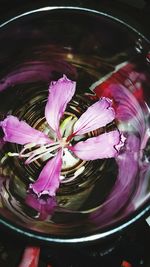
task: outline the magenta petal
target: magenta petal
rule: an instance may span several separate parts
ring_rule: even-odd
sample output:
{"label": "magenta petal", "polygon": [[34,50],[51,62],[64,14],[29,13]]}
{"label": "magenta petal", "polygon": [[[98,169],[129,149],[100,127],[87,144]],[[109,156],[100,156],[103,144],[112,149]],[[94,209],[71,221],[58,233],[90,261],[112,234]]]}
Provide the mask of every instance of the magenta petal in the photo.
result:
{"label": "magenta petal", "polygon": [[62,165],[62,158],[61,160],[62,154],[62,150],[59,150],[56,156],[47,162],[47,163],[42,170],[37,180],[34,184],[30,184],[29,188],[33,190],[35,194],[39,197],[42,195],[44,195],[55,196],[55,195],[60,183],[60,173]]}
{"label": "magenta petal", "polygon": [[109,132],[99,135],[100,136],[90,138],[85,141],[78,142],[75,146],[71,147],[71,149],[77,157],[83,160],[87,160],[85,161],[92,160],[106,158],[111,158],[116,156],[118,152],[116,148],[114,147],[116,146],[120,143],[121,139],[120,132],[117,130]]}
{"label": "magenta petal", "polygon": [[111,106],[111,100],[107,98],[101,98],[101,99],[88,108],[81,116],[75,124],[74,127],[74,133],[81,135],[97,129],[104,126],[114,120],[115,116],[115,114],[114,110]]}
{"label": "magenta petal", "polygon": [[4,136],[3,140],[6,141],[23,145],[28,143],[32,143],[41,144],[50,143],[51,141],[45,134],[33,128],[25,122],[23,121],[18,121],[20,120],[16,117],[11,115],[10,114],[7,118],[0,122],[0,126],[2,127],[4,134]]}
{"label": "magenta petal", "polygon": [[61,118],[65,110],[68,103],[72,98],[75,92],[75,90],[76,82],[70,80],[64,75],[63,77],[56,82],[51,82],[50,86],[49,87],[49,94],[48,99],[45,110],[45,116],[47,121],[53,130],[56,131],[57,134],[59,130],[60,117]]}

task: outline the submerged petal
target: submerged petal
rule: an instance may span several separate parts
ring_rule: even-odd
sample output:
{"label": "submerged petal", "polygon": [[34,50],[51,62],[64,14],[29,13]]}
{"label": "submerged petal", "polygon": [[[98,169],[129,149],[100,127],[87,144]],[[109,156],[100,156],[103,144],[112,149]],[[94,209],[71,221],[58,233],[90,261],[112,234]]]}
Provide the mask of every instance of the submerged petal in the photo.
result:
{"label": "submerged petal", "polygon": [[75,90],[76,82],[70,80],[64,75],[63,77],[56,82],[51,82],[49,89],[49,94],[48,99],[45,110],[45,116],[47,121],[53,130],[56,131],[57,135],[59,132],[59,127],[60,119],[62,116],[65,110],[68,103],[72,98],[75,92]]}
{"label": "submerged petal", "polygon": [[43,144],[49,143],[53,142],[48,138],[50,137],[47,136],[43,133],[33,128],[24,121],[18,121],[20,120],[16,117],[11,115],[10,114],[7,118],[0,122],[0,126],[2,127],[4,133],[4,137],[3,140],[6,141],[23,145],[28,143]]}
{"label": "submerged petal", "polygon": [[[143,165],[139,166],[140,150],[140,138],[133,134],[127,137],[126,142],[126,149],[116,158],[116,162],[118,166],[118,173],[117,178],[110,193],[103,204],[95,211],[91,214],[91,218],[93,223],[97,223],[99,225],[108,225],[110,221],[114,222],[119,219],[122,219],[122,216],[126,216],[130,212],[135,210],[135,206],[137,209],[138,198],[142,192],[148,179],[143,179],[143,173],[141,173],[141,168],[143,168]],[[137,184],[137,178],[138,180],[138,187]],[[137,186],[135,191],[135,185]],[[146,164],[143,162],[144,166]]]}
{"label": "submerged petal", "polygon": [[62,149],[60,149],[55,157],[48,161],[47,163],[42,170],[36,182],[32,184],[29,185],[29,188],[33,190],[35,194],[39,197],[42,195],[44,195],[55,196],[55,195],[60,183],[60,173],[62,165],[62,158],[61,160],[62,154]]}
{"label": "submerged petal", "polygon": [[114,110],[111,106],[111,100],[107,98],[101,98],[101,99],[88,108],[81,116],[75,124],[74,127],[74,133],[80,135],[84,134],[97,129],[104,126],[109,123],[115,119],[115,114]]}
{"label": "submerged petal", "polygon": [[57,202],[55,197],[49,197],[45,199],[41,198],[39,198],[33,193],[29,192],[26,197],[25,201],[27,205],[31,207],[38,212],[38,216],[41,220],[45,220],[53,214],[56,206],[57,206]]}
{"label": "submerged petal", "polygon": [[121,141],[121,136],[118,130],[115,130],[110,132],[99,135],[100,136],[90,138],[85,141],[78,142],[75,146],[71,147],[71,149],[77,157],[83,160],[92,160],[106,158],[111,158],[116,156],[118,152],[116,147]]}

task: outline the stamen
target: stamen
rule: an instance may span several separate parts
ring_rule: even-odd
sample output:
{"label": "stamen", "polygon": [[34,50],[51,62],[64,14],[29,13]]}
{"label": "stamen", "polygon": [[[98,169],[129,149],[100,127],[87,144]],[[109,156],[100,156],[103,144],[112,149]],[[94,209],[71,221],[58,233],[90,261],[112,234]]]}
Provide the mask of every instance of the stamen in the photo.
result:
{"label": "stamen", "polygon": [[59,143],[58,142],[56,143],[51,144],[43,145],[35,149],[30,151],[31,152],[24,153],[26,149],[28,149],[26,146],[24,150],[24,147],[19,154],[21,157],[26,157],[27,155],[27,157],[31,155],[31,153],[36,153],[37,154],[42,153],[42,152],[47,150],[47,148],[52,147],[52,148],[58,145]]}
{"label": "stamen", "polygon": [[75,135],[75,133],[70,134],[67,138],[66,142],[72,141],[71,140]]}
{"label": "stamen", "polygon": [[25,147],[21,150],[20,155],[23,154],[26,149],[30,149],[35,146],[36,146],[36,143],[29,143],[23,146]]}
{"label": "stamen", "polygon": [[[37,146],[36,143],[28,143],[30,144],[26,144],[22,150],[20,151],[19,155],[22,156],[23,154],[23,156],[27,155],[28,158],[29,155],[27,154],[31,153],[31,152],[25,153],[24,152],[29,149],[35,147],[33,146]],[[36,148],[36,149],[32,151],[33,153],[35,150],[35,152],[39,150],[40,149],[44,149],[45,151],[46,148],[55,146],[59,144],[59,142],[55,142],[55,143],[46,144],[41,146],[40,148]]]}
{"label": "stamen", "polygon": [[58,146],[53,147],[53,149],[51,148],[46,151],[43,151],[43,153],[37,154],[31,154],[31,155],[25,162],[25,164],[29,164],[34,161],[41,157],[46,156],[44,155],[48,154],[52,157],[56,154],[52,154],[51,152],[61,147],[59,146],[61,145],[56,145]]}
{"label": "stamen", "polygon": [[25,164],[29,164],[38,159],[41,157],[46,156],[44,155],[49,154],[50,158],[49,156],[49,159],[53,157],[54,156],[56,155],[54,154],[53,154],[48,151],[42,154],[38,155],[35,157],[35,155],[30,156],[25,162]]}
{"label": "stamen", "polygon": [[19,153],[13,153],[9,152],[6,154],[10,157],[19,156]]}
{"label": "stamen", "polygon": [[42,146],[28,152],[25,151],[28,150],[38,145],[34,144],[36,143],[32,143],[26,144],[20,152],[21,153],[14,153],[8,152],[8,156],[14,157],[12,156],[17,156],[21,158],[28,158],[25,162],[25,164],[29,164],[30,163],[47,154],[50,154],[51,157],[55,155],[50,152],[52,152],[61,147],[60,143],[59,142],[55,142],[55,143],[48,144],[42,145]]}

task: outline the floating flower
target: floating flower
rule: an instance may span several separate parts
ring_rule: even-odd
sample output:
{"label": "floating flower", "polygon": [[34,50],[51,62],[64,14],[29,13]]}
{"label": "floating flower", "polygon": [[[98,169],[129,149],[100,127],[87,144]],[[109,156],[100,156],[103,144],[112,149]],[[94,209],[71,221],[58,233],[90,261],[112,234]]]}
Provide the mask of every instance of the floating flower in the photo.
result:
{"label": "floating flower", "polygon": [[10,115],[0,122],[0,126],[2,127],[4,134],[4,141],[15,143],[23,145],[23,149],[18,153],[7,153],[11,156],[19,156],[19,158],[26,158],[25,164],[29,164],[41,157],[48,155],[49,159],[40,174],[38,178],[34,183],[29,185],[29,188],[39,197],[46,194],[50,196],[55,196],[57,190],[60,184],[60,176],[63,158],[63,151],[67,149],[78,158],[86,161],[105,158],[109,158],[117,156],[120,146],[124,144],[121,139],[121,135],[118,129],[107,132],[94,137],[91,137],[84,141],[78,141],[74,146],[72,142],[76,136],[82,136],[101,127],[103,127],[112,122],[115,118],[115,112],[112,106],[112,102],[109,98],[103,97],[89,107],[87,109],[74,124],[72,132],[68,136],[62,137],[60,126],[60,120],[64,114],[68,103],[69,103],[75,93],[76,83],[70,80],[64,75],[60,80],[51,82],[49,89],[49,94],[45,110],[45,114],[46,120],[49,126],[54,132],[54,136],[53,140],[45,133],[33,128],[24,121],[20,121],[17,117]]}

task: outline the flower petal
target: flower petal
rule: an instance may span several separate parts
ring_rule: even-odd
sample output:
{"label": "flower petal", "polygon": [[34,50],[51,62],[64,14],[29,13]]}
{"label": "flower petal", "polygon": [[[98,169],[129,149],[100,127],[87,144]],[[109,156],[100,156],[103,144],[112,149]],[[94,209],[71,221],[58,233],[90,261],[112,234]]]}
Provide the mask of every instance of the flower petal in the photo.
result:
{"label": "flower petal", "polygon": [[47,199],[39,198],[33,193],[29,192],[26,197],[25,201],[27,205],[31,207],[38,212],[38,218],[42,220],[46,220],[48,216],[49,217],[52,216],[54,212],[56,205],[57,207],[57,202],[55,197],[48,197]]}
{"label": "flower petal", "polygon": [[6,141],[23,145],[28,143],[43,144],[49,143],[53,142],[48,138],[50,137],[47,136],[43,133],[33,128],[24,121],[18,121],[20,120],[16,117],[11,115],[10,114],[7,118],[0,122],[0,126],[2,127],[4,133],[4,137],[3,140]]}
{"label": "flower petal", "polygon": [[64,75],[63,77],[56,82],[51,82],[49,89],[49,94],[48,99],[45,110],[45,116],[47,121],[52,129],[58,134],[59,132],[59,125],[60,119],[62,116],[65,110],[68,103],[72,98],[75,92],[75,90],[76,82],[70,80]]}
{"label": "flower petal", "polygon": [[143,94],[143,90],[145,82],[149,83],[149,78],[144,73],[136,72],[134,64],[126,63],[121,64],[116,67],[116,71],[107,75],[101,79],[91,86],[91,90],[95,93],[95,97],[99,97],[104,96],[113,99],[113,106],[116,112],[116,116],[117,120],[129,122],[136,130],[139,130],[141,136],[145,135],[145,115],[142,108],[144,102]]}
{"label": "flower petal", "polygon": [[80,135],[84,134],[97,129],[104,126],[109,123],[115,119],[115,114],[114,110],[111,106],[111,100],[103,97],[104,98],[102,98],[87,109],[86,112],[84,112],[75,124],[74,127],[74,133]]}
{"label": "flower petal", "polygon": [[58,189],[60,182],[60,173],[62,165],[62,158],[61,160],[62,154],[62,149],[60,149],[55,157],[48,161],[47,163],[42,170],[36,182],[32,184],[29,185],[29,188],[33,190],[35,194],[39,197],[42,195],[56,196],[55,195],[57,189]]}
{"label": "flower petal", "polygon": [[116,146],[121,142],[121,136],[118,130],[115,130],[110,132],[99,135],[100,136],[90,138],[85,141],[78,142],[76,145],[70,148],[74,153],[77,157],[83,160],[92,160],[106,158],[111,158],[116,156],[118,152]]}

